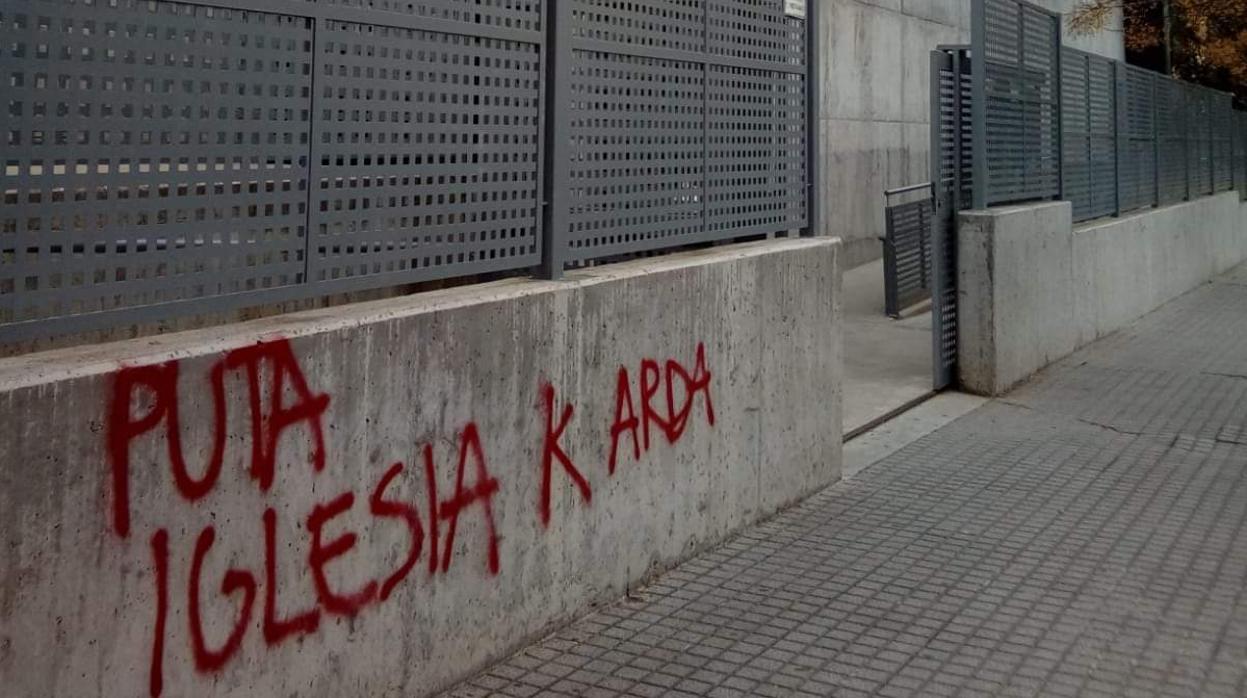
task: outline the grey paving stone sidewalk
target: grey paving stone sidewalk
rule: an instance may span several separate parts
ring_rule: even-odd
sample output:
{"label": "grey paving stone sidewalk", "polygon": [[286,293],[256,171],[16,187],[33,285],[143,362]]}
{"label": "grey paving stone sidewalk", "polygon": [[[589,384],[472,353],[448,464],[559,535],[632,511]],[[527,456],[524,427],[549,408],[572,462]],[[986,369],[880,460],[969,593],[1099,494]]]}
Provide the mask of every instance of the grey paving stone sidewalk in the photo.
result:
{"label": "grey paving stone sidewalk", "polygon": [[448,695],[685,696],[1247,696],[1247,272],[1240,270],[1173,302],[1132,327],[1062,362],[1004,400],[994,401],[766,523],[677,568],[631,598],[601,610],[451,691]]}

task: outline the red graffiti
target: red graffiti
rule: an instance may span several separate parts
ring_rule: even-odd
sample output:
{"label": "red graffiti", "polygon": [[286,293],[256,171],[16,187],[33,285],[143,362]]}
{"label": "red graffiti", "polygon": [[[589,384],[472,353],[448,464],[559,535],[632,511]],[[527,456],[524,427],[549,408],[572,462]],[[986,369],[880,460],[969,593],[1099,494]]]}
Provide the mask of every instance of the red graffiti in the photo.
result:
{"label": "red graffiti", "polygon": [[[267,491],[273,483],[277,445],[284,431],[305,421],[312,437],[312,465],[316,472],[323,470],[325,463],[325,452],[322,417],[329,404],[329,395],[313,394],[309,389],[305,378],[288,342],[283,340],[258,344],[232,351],[224,359],[225,366],[231,369],[245,367],[250,405],[252,440],[251,476],[258,481],[261,490]],[[269,394],[267,415],[262,408],[260,369],[265,363],[269,366]],[[299,400],[293,405],[285,406],[283,397],[288,382]]]}
{"label": "red graffiti", "polygon": [[196,542],[189,581],[188,609],[194,661],[197,669],[202,672],[219,671],[239,648],[250,619],[256,594],[256,582],[254,576],[247,571],[234,568],[227,570],[220,586],[220,594],[230,596],[241,590],[243,598],[237,619],[224,644],[217,650],[210,649],[204,636],[201,615],[200,592],[201,572],[204,559],[215,542],[215,529],[209,525],[200,534]]}
{"label": "red graffiti", "polygon": [[155,576],[157,596],[151,661],[149,673],[149,690],[151,696],[159,696],[163,689],[163,661],[165,632],[168,610],[168,532],[161,528],[153,535],[151,543],[155,569]]}
{"label": "red graffiti", "polygon": [[[694,368],[691,373],[675,359],[667,359],[664,372],[656,360],[645,358],[640,363],[640,419],[634,406],[627,368],[622,366],[618,369],[614,416],[610,431],[611,440],[608,467],[609,474],[615,473],[620,438],[626,433],[632,437],[634,459],[639,459],[642,452],[651,449],[651,423],[672,444],[678,441],[687,429],[696,397],[701,394],[704,403],[707,425],[714,426],[715,416],[710,389],[712,377],[707,365],[704,344],[697,343]],[[661,414],[652,402],[665,381],[666,415]],[[683,389],[683,400],[677,409],[677,381]],[[641,439],[638,445],[637,433],[638,425],[641,431]]]}
{"label": "red graffiti", "polygon": [[608,473],[614,475],[617,463],[617,455],[620,436],[627,431],[631,436],[634,460],[639,460],[641,453],[640,444],[637,432],[638,422],[632,403],[632,396],[627,368],[622,365],[618,371],[617,377],[616,396],[614,416],[610,431],[611,441],[608,469]]}
{"label": "red graffiti", "polygon": [[263,520],[265,539],[265,603],[262,630],[265,641],[270,646],[278,644],[288,637],[297,635],[314,633],[319,627],[320,615],[317,609],[308,610],[284,619],[277,618],[277,572],[276,512],[271,508],[264,511]]}
{"label": "red graffiti", "polygon": [[377,583],[371,582],[353,593],[341,594],[332,590],[325,574],[325,566],[331,561],[346,554],[355,546],[357,535],[353,532],[345,533],[326,545],[322,539],[323,526],[334,518],[348,511],[354,503],[354,493],[347,491],[326,505],[315,507],[307,520],[307,525],[312,537],[311,549],[308,560],[320,602],[327,612],[339,615],[353,616],[365,605],[372,601],[377,591]]}
{"label": "red graffiti", "polygon": [[[480,501],[487,529],[489,544],[487,561],[489,572],[496,575],[500,567],[497,535],[492,506],[492,500],[499,490],[498,481],[490,475],[487,469],[476,424],[469,422],[461,435],[454,497],[440,503],[438,516],[449,521],[441,564],[443,573],[449,570],[452,559],[453,546],[460,513]],[[476,463],[476,483],[469,489],[464,488],[466,463],[470,451]]]}
{"label": "red graffiti", "polygon": [[[176,360],[161,364],[124,368],[115,375],[107,431],[108,451],[110,455],[113,487],[114,528],[121,537],[128,537],[130,526],[129,488],[130,444],[134,439],[151,430],[164,420],[168,454],[176,486],[183,497],[190,501],[198,500],[213,488],[222,468],[225,437],[225,406],[222,370],[219,363],[213,370],[211,379],[215,418],[211,456],[202,477],[197,480],[190,476],[183,456],[177,394],[179,365]],[[135,392],[144,388],[152,394],[152,405],[141,418],[133,419],[132,407]]]}
{"label": "red graffiti", "polygon": [[[414,506],[398,501],[384,499],[384,494],[392,480],[403,471],[403,464],[399,462],[393,464],[382,478],[370,497],[370,512],[376,518],[398,518],[403,520],[407,526],[410,538],[408,553],[402,565],[384,580],[380,588],[379,598],[382,602],[388,599],[392,591],[410,572],[417,562],[422,551],[424,540],[424,532],[419,513]],[[433,475],[430,470],[426,475],[433,481]]]}
{"label": "red graffiti", "polygon": [[[173,361],[155,365],[122,368],[115,377],[108,419],[107,437],[113,484],[114,527],[119,536],[127,537],[130,529],[129,477],[131,443],[164,420],[169,459],[176,487],[185,500],[194,502],[212,490],[221,473],[225,440],[226,406],[224,387],[224,371],[245,367],[249,389],[252,444],[251,473],[265,492],[272,485],[277,444],[284,431],[306,421],[313,440],[312,459],[315,471],[323,469],[325,461],[322,416],[328,406],[329,396],[312,394],[287,340],[276,340],[232,351],[214,364],[210,371],[214,410],[213,444],[210,459],[199,479],[190,476],[182,451],[178,391],[179,362]],[[135,394],[141,388],[152,393],[152,405],[141,418],[135,419],[132,411]],[[270,368],[269,412],[265,413],[261,406],[260,367],[265,364]],[[283,396],[288,382],[299,398],[294,406],[283,406]]]}
{"label": "red graffiti", "polygon": [[[218,582],[204,578],[205,565],[217,541],[217,529],[210,524],[179,543],[171,539],[170,530],[185,530],[185,520],[156,529],[149,542],[156,595],[148,686],[151,696],[162,695],[169,619],[181,617],[171,612],[170,569],[174,549],[191,553],[184,600],[191,659],[199,673],[220,672],[241,649],[250,627],[259,624],[266,647],[318,632],[324,614],[351,617],[389,600],[426,555],[429,580],[451,571],[461,516],[477,517],[485,535],[485,568],[491,576],[501,573],[500,536],[495,518],[495,499],[503,487],[488,467],[479,427],[469,420],[458,434],[453,493],[441,498],[432,442],[422,444],[425,507],[396,495],[406,466],[395,461],[366,493],[368,525],[345,525],[355,508],[357,491],[347,490],[300,513],[265,503],[259,521],[264,560],[231,564]],[[305,476],[314,478],[328,466],[325,423],[331,397],[312,389],[288,341],[280,339],[230,351],[211,363],[201,377],[185,376],[178,360],[151,365],[121,367],[113,378],[105,434],[111,490],[110,525],[119,538],[128,538],[132,530],[131,475],[144,439],[163,438],[173,490],[185,503],[200,507],[222,478],[237,477],[253,482],[264,497],[278,496],[276,469],[284,446],[306,447],[310,467]],[[698,343],[692,371],[674,360],[641,359],[636,374],[640,383],[633,387],[627,367],[617,369],[608,471],[615,473],[621,440],[630,436],[634,461],[651,448],[653,431],[674,445],[690,427],[699,394],[708,425],[716,423],[704,346]],[[593,499],[592,484],[565,448],[569,430],[580,428],[572,401],[560,402],[554,385],[540,385],[541,418],[533,430],[542,429],[538,517],[543,526],[550,526],[554,471],[556,462],[587,506]],[[399,525],[406,534],[405,551],[396,566],[356,579],[352,589],[332,574],[333,569],[358,569],[363,553],[371,526]],[[212,401],[212,423],[202,433],[209,447],[206,463],[187,464],[183,442],[198,425],[184,425],[178,391],[199,389],[205,382]],[[232,416],[248,425],[249,453],[235,475],[225,473],[226,429]],[[226,637],[206,637],[204,609],[231,608]],[[310,589],[279,589],[282,565],[298,565],[311,581]],[[279,513],[305,525],[300,541],[279,540]],[[245,415],[230,415],[227,386],[246,385]],[[202,604],[208,587],[225,600],[225,605]],[[306,557],[280,553],[302,543]]]}
{"label": "red graffiti", "polygon": [[427,489],[427,499],[430,512],[430,538],[428,568],[429,576],[435,575],[439,568],[439,520],[437,482],[435,475],[435,468],[433,456],[433,450],[431,444],[426,444],[423,451]]}
{"label": "red graffiti", "polygon": [[553,461],[557,459],[564,470],[576,486],[586,504],[592,502],[592,492],[588,482],[572,462],[560,444],[561,437],[573,415],[573,404],[565,404],[556,428],[554,424],[554,410],[555,390],[551,384],[547,383],[542,386],[542,401],[545,414],[545,433],[541,468],[542,478],[540,490],[539,515],[543,525],[548,526],[551,515],[551,485]]}

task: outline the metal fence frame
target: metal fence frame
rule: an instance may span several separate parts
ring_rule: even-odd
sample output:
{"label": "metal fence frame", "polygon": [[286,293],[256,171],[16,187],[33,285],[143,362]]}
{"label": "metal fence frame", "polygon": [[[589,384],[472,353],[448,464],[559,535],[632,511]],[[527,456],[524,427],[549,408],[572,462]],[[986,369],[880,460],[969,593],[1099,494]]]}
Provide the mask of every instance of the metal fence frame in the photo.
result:
{"label": "metal fence frame", "polygon": [[[503,272],[559,277],[568,264],[717,240],[820,232],[817,106],[819,99],[817,1],[806,2],[804,19],[790,19],[780,5],[758,9],[740,0],[656,0],[644,6],[619,0],[548,0],[480,5],[454,0],[127,0],[92,4],[15,0],[0,11],[0,57],[11,66],[10,105],[0,118],[6,140],[0,204],[0,343],[440,279]],[[686,201],[702,211],[689,235],[651,238],[600,253],[571,252],[573,114],[587,99],[572,92],[577,51],[632,56],[661,65],[684,61],[701,71],[702,177],[708,177],[713,154],[710,75],[716,72],[754,92],[738,95],[738,130],[724,141],[730,181],[765,184],[747,191],[727,190],[727,209],[716,227],[707,215],[709,186]],[[695,13],[702,37],[699,52],[674,45],[671,11]],[[753,163],[731,161],[737,152],[782,155],[789,170],[775,176]],[[768,187],[789,199],[783,216],[759,214],[756,189]],[[801,61],[766,55],[767,46],[803,50]],[[595,18],[624,28],[617,37],[598,32]],[[644,37],[635,20],[650,11],[654,30]],[[766,26],[741,19],[750,13],[769,13]],[[124,113],[128,131],[105,134]],[[668,73],[656,78],[667,91]]]}

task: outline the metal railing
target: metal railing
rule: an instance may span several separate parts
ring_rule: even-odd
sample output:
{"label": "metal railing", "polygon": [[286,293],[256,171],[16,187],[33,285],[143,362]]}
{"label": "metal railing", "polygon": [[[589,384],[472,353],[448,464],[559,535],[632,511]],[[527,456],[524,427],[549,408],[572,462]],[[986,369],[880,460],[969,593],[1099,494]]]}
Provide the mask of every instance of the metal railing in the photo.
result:
{"label": "metal railing", "polygon": [[814,82],[817,3],[759,3],[752,0],[551,0],[476,2],[465,0],[112,0],[7,0],[0,9],[0,62],[6,66],[0,180],[0,342],[436,280],[504,272],[559,276],[566,267],[697,243],[816,231],[814,196],[818,164],[810,114],[818,100]]}
{"label": "metal railing", "polygon": [[1110,59],[1061,45],[1061,15],[1020,0],[974,0],[971,44],[973,172],[975,208],[1051,198],[1070,200],[1076,222],[1238,189],[1247,197],[1247,115],[1233,110],[1231,95],[1176,80]]}

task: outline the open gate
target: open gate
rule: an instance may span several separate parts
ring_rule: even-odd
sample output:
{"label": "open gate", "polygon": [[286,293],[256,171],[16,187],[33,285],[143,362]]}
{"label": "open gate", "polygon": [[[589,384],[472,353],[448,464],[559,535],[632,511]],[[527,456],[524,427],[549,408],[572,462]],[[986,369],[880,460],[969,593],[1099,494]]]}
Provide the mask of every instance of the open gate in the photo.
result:
{"label": "open gate", "polygon": [[[931,293],[931,231],[933,211],[933,200],[930,182],[885,191],[885,236],[882,240],[885,286],[885,313],[891,318],[899,318],[902,310],[928,298]],[[894,200],[908,195],[911,200],[900,202]]]}
{"label": "open gate", "polygon": [[950,386],[955,380],[957,350],[957,212],[969,208],[972,202],[971,73],[969,48],[964,46],[939,47],[931,53],[931,175],[934,205],[931,228],[931,272],[933,359],[933,382],[936,390]]}

